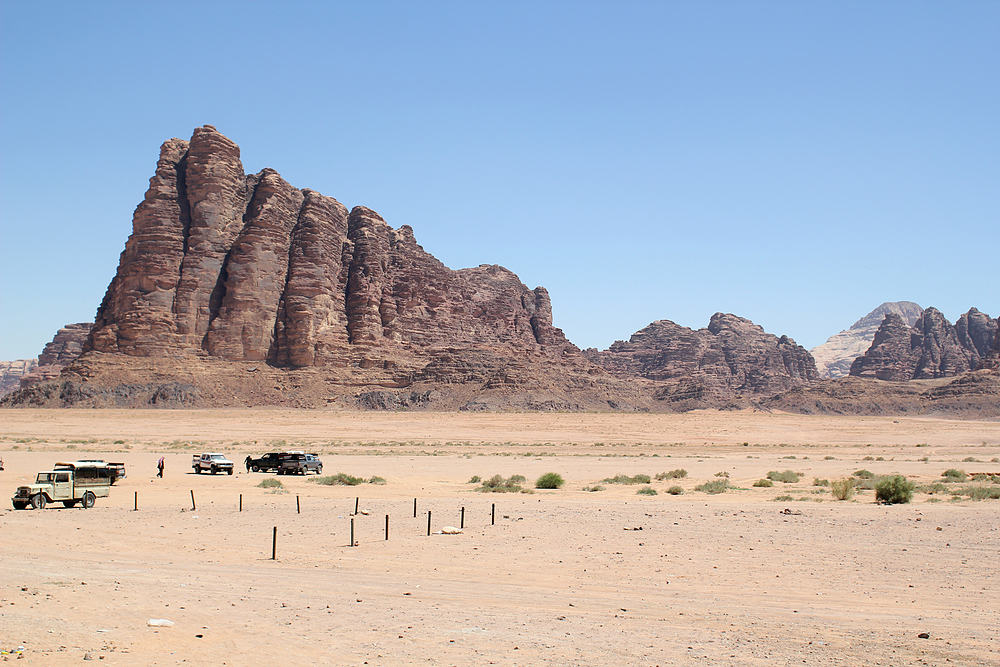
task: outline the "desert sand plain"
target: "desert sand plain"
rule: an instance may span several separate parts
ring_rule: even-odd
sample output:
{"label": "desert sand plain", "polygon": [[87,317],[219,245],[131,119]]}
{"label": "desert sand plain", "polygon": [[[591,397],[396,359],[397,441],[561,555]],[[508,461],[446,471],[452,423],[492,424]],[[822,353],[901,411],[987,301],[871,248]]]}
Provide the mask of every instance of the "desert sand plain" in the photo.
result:
{"label": "desert sand plain", "polygon": [[[1000,473],[1000,423],[901,418],[812,417],[707,411],[677,415],[364,413],[274,410],[129,411],[96,410],[8,410],[0,413],[0,480],[5,494],[57,461],[94,457],[126,462],[129,475],[92,509],[3,510],[0,514],[0,648],[24,647],[22,664],[67,665],[89,659],[112,665],[1000,665],[1000,500],[952,500],[950,494],[916,493],[910,505],[876,506],[872,490],[840,502],[812,480],[842,478],[861,468],[933,484],[947,468]],[[321,486],[303,478],[244,472],[243,457],[287,448],[319,452],[327,473],[384,477],[385,485]],[[563,489],[526,494],[476,494],[470,477],[521,474],[530,482],[547,471],[566,478]],[[657,496],[636,495],[639,486],[604,483],[605,491],[583,491],[613,475],[653,474],[685,469],[685,478],[651,482]],[[193,475],[192,453],[222,451],[238,464],[234,476]],[[771,470],[803,472],[802,481],[760,489],[751,485]],[[693,489],[724,471],[735,489],[713,496]],[[427,536],[429,510],[432,531],[459,525],[465,507],[463,534]],[[263,479],[281,479],[283,492],[257,487]],[[166,457],[165,478],[155,478],[155,461]],[[149,626],[152,619],[170,620],[172,626]],[[679,483],[684,495],[665,493]],[[349,545],[353,518],[356,546]]]}

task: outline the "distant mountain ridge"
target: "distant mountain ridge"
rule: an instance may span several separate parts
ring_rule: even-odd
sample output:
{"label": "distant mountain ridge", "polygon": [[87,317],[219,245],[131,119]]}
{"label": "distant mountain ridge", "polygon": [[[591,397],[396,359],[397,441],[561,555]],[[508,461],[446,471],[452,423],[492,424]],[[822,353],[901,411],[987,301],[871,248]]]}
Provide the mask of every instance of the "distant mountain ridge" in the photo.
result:
{"label": "distant mountain ridge", "polygon": [[897,302],[885,302],[857,321],[849,328],[832,336],[824,343],[809,350],[816,362],[816,367],[820,378],[833,378],[848,377],[853,361],[868,350],[885,316],[889,314],[897,314],[907,325],[912,326],[924,311],[917,303],[906,301]]}

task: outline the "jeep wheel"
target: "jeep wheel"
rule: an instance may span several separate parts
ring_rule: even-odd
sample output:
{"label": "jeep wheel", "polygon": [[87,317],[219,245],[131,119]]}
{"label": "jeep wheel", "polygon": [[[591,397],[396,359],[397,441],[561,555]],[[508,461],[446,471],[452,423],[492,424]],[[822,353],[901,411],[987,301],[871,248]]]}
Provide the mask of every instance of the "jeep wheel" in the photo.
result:
{"label": "jeep wheel", "polygon": [[254,464],[251,468],[252,472],[258,472],[260,471],[259,466],[255,465]]}
{"label": "jeep wheel", "polygon": [[201,467],[199,466],[195,466],[194,469],[196,474],[200,474],[202,471]]}
{"label": "jeep wheel", "polygon": [[46,497],[42,494],[37,494],[31,498],[31,505],[33,509],[45,509],[47,502]]}
{"label": "jeep wheel", "polygon": [[16,501],[12,501],[15,510],[24,510],[28,506],[27,502]]}
{"label": "jeep wheel", "polygon": [[217,468],[214,466],[212,466],[210,471],[213,475],[217,473]]}
{"label": "jeep wheel", "polygon": [[233,470],[234,469],[230,468],[227,470],[227,474],[231,475],[233,474]]}
{"label": "jeep wheel", "polygon": [[76,506],[78,502],[77,500],[66,500],[62,502],[65,508],[72,508]]}
{"label": "jeep wheel", "polygon": [[93,507],[96,499],[94,494],[88,490],[83,497],[82,502],[84,509],[89,509]]}

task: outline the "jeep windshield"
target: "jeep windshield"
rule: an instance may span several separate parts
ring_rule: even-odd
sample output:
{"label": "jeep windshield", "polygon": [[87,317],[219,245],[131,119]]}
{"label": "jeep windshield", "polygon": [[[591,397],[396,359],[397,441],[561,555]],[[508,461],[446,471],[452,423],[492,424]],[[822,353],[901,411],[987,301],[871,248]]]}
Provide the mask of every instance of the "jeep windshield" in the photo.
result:
{"label": "jeep windshield", "polygon": [[51,483],[55,482],[56,473],[48,472],[37,473],[36,483]]}

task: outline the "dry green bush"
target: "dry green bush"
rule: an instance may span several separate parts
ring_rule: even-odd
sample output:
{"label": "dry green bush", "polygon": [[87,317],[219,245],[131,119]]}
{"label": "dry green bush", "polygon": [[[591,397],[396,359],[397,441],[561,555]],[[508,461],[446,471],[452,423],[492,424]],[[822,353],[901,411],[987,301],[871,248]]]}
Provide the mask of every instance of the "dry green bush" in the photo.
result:
{"label": "dry green bush", "polygon": [[724,493],[730,486],[728,479],[723,478],[712,481],[709,481],[695,487],[695,491],[703,492],[709,494],[715,494]]}
{"label": "dry green bush", "polygon": [[753,483],[752,487],[762,487],[766,488],[773,487],[773,481],[769,479],[760,479]]}
{"label": "dry green bush", "polygon": [[911,501],[915,484],[901,475],[893,475],[879,478],[875,488],[876,494],[876,502],[880,504],[905,504]]}
{"label": "dry green bush", "polygon": [[671,495],[683,495],[684,491],[682,487],[675,485],[668,488],[666,492]]}
{"label": "dry green bush", "polygon": [[632,477],[620,474],[613,477],[601,480],[602,483],[611,484],[624,484],[628,485],[643,484],[648,484],[652,481],[649,475],[639,474]]}
{"label": "dry green bush", "polygon": [[848,500],[852,499],[854,495],[855,483],[853,479],[848,478],[844,479],[835,480],[831,482],[831,492],[835,499],[840,500]]}
{"label": "dry green bush", "polygon": [[781,472],[775,471],[769,471],[767,474],[767,478],[773,481],[779,481],[785,483],[794,483],[798,482],[802,474],[790,470],[786,470]]}
{"label": "dry green bush", "polygon": [[688,474],[685,469],[677,469],[667,472],[662,472],[655,475],[655,480],[676,479],[685,478]]}

